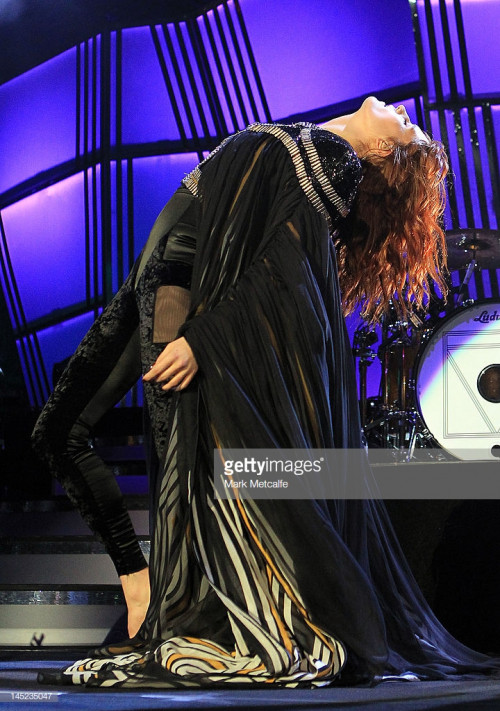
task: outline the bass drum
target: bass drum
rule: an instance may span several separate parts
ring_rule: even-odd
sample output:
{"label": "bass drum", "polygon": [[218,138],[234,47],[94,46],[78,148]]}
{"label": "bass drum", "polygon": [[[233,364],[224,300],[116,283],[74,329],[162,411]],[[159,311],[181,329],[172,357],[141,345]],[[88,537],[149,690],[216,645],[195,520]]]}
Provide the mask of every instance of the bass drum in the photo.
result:
{"label": "bass drum", "polygon": [[425,424],[440,446],[459,459],[466,460],[497,460],[500,455],[500,303],[484,300],[450,315],[432,331],[420,353],[416,369],[416,397],[419,410]]}

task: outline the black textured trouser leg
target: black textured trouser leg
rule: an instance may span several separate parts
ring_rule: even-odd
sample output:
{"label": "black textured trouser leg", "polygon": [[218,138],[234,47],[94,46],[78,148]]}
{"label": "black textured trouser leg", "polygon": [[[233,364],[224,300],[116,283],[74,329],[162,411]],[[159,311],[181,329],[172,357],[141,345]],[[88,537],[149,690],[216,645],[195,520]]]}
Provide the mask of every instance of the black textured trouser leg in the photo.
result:
{"label": "black textured trouser leg", "polygon": [[90,528],[105,545],[119,575],[130,574],[146,567],[146,562],[140,548],[120,490],[112,471],[102,460],[89,443],[90,431],[104,413],[116,404],[141,375],[140,349],[137,309],[129,278],[100,318],[92,326],[66,368],[41,414],[35,427],[32,438],[34,448],[47,462]]}

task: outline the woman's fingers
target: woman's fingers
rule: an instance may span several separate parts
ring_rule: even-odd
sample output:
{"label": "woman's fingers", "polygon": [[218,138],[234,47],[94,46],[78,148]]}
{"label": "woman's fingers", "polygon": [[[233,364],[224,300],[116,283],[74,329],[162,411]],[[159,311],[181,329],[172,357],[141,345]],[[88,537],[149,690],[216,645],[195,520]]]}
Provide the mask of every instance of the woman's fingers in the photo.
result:
{"label": "woman's fingers", "polygon": [[164,390],[173,389],[180,385],[185,378],[186,372],[183,370],[176,374],[168,377],[165,383],[162,387]]}
{"label": "woman's fingers", "polygon": [[160,383],[165,381],[169,381],[176,376],[186,368],[181,362],[177,361],[173,361],[171,364],[167,363],[159,368],[155,376],[153,373],[152,381]]}
{"label": "woman's fingers", "polygon": [[150,370],[143,378],[146,381],[161,383],[167,381],[165,385],[162,386],[164,390],[177,389],[182,389],[187,386],[197,372],[198,367],[192,351],[189,345],[185,339],[182,337],[168,344],[159,356],[157,360]]}
{"label": "woman's fingers", "polygon": [[174,366],[176,359],[175,353],[171,347],[172,343],[169,343],[159,356],[156,361],[150,369],[148,373],[144,376],[144,380],[149,381],[155,381],[159,379],[164,379],[167,371]]}
{"label": "woman's fingers", "polygon": [[167,391],[172,390],[179,391],[185,389],[192,380],[197,371],[186,374],[182,373],[168,381],[165,385],[162,386],[162,389]]}

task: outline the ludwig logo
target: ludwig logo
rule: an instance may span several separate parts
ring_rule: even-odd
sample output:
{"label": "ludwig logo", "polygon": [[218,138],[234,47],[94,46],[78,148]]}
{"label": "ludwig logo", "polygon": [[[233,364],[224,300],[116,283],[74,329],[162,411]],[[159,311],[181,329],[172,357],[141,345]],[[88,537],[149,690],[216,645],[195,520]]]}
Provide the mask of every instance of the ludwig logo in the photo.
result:
{"label": "ludwig logo", "polygon": [[482,323],[487,323],[495,321],[500,320],[500,313],[499,315],[496,309],[491,313],[487,310],[483,310],[481,314],[473,319],[474,321]]}

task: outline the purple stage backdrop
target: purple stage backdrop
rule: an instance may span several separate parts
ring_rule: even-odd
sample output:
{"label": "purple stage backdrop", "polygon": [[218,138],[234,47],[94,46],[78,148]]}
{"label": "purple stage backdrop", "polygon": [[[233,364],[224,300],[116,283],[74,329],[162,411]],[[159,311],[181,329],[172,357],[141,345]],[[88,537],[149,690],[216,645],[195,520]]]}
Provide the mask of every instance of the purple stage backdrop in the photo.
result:
{"label": "purple stage backdrop", "polygon": [[[0,202],[2,225],[0,248],[0,278],[17,336],[20,356],[32,402],[39,406],[47,396],[52,365],[70,354],[104,302],[116,291],[143,245],[155,217],[185,175],[207,151],[210,137],[232,132],[254,120],[279,120],[295,114],[318,114],[372,93],[388,92],[393,102],[403,100],[413,121],[422,118],[418,64],[411,19],[417,3],[404,0],[318,0],[306,4],[297,0],[240,0],[251,49],[247,42],[232,1],[224,12],[214,9],[196,21],[210,71],[211,91],[197,58],[192,31],[186,24],[132,28],[91,39],[0,87]],[[500,0],[461,0],[472,92],[477,97],[499,94],[500,56],[497,39],[500,26]],[[458,222],[466,226],[482,226],[484,221],[474,171],[469,173],[471,202],[463,198],[463,174],[455,169]],[[488,165],[488,144],[493,139],[479,120],[476,136],[465,108],[462,133],[466,145],[477,140],[481,145],[481,161]],[[491,227],[496,227],[495,176],[491,170],[484,189]],[[452,13],[452,2],[418,2],[421,13],[429,6],[437,24],[442,23],[442,9]],[[429,82],[429,100],[436,98],[431,66],[432,42],[425,44],[424,60]],[[381,367],[376,363],[369,368],[369,394],[378,392]],[[450,19],[451,52],[459,52],[458,28]],[[450,144],[452,164],[458,166],[462,158],[460,144]],[[493,136],[499,134],[500,108],[492,106]],[[435,46],[444,63],[449,51],[438,33]],[[437,113],[427,115],[437,137],[443,132]],[[451,135],[455,132],[456,117],[450,110],[444,114]],[[216,119],[211,102],[215,93],[220,103],[220,119]],[[458,94],[465,92],[463,76],[458,72]],[[351,317],[348,324],[351,335],[360,320]],[[484,274],[483,283],[491,296],[490,275]],[[450,78],[443,80],[444,96],[450,91]],[[189,150],[178,150],[182,140]],[[418,87],[410,96],[408,86]]]}

